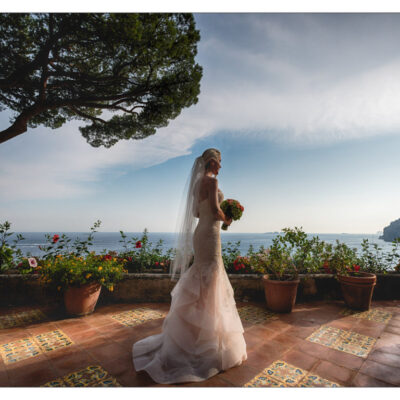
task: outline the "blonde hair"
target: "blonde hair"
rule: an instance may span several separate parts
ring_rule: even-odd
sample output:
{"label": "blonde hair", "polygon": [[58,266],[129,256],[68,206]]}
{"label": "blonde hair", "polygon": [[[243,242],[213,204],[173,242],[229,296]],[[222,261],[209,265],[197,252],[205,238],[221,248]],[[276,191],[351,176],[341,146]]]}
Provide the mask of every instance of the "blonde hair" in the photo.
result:
{"label": "blonde hair", "polygon": [[203,162],[204,160],[206,170],[207,170],[210,164],[211,160],[213,160],[219,163],[219,159],[221,155],[221,152],[217,149],[213,148],[209,148],[203,152],[202,156]]}

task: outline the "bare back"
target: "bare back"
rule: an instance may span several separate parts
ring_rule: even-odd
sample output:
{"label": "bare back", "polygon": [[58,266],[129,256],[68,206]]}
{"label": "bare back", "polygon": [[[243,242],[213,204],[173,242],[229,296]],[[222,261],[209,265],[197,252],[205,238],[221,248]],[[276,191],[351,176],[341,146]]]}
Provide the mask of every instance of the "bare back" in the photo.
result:
{"label": "bare back", "polygon": [[214,189],[216,178],[213,178],[208,176],[204,176],[201,180],[200,182],[199,195],[199,202],[203,201],[211,196],[210,195],[210,194],[214,194],[215,189]]}

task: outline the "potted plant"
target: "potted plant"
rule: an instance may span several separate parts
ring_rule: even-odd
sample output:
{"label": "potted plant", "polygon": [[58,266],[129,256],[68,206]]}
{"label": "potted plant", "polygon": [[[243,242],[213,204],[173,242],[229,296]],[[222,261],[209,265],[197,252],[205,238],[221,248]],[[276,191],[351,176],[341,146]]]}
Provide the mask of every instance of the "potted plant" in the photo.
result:
{"label": "potted plant", "polygon": [[122,279],[123,273],[126,272],[118,259],[109,255],[97,255],[93,252],[85,257],[81,257],[74,255],[65,256],[61,255],[57,255],[53,260],[44,260],[40,268],[41,280],[43,284],[52,286],[64,294],[64,302],[66,310],[68,314],[81,316],[89,314],[93,312],[101,291],[102,286],[113,292],[115,283]]}
{"label": "potted plant", "polygon": [[309,238],[302,228],[295,227],[293,228],[283,228],[284,235],[279,237],[279,239],[288,250],[291,255],[294,264],[298,273],[304,275],[301,282],[302,286],[302,294],[308,296],[314,296],[317,292],[317,288],[315,278],[310,275],[319,273],[324,263],[324,256],[325,242],[321,241],[317,235]]}
{"label": "potted plant", "polygon": [[161,238],[155,245],[149,240],[147,228],[145,229],[140,239],[137,237],[128,238],[123,231],[120,231],[121,238],[120,242],[124,250],[118,256],[125,259],[125,268],[130,272],[136,273],[141,272],[151,272],[164,273],[168,272],[173,255],[174,249],[171,248],[164,252],[162,248],[163,246],[163,241]]}
{"label": "potted plant", "polygon": [[281,241],[279,236],[274,239],[271,247],[258,255],[255,270],[264,273],[262,280],[264,287],[265,295],[267,306],[272,312],[286,313],[291,312],[295,303],[299,281],[298,277],[298,273],[291,256],[287,248]]}
{"label": "potted plant", "polygon": [[366,256],[365,245],[363,249],[363,255],[359,259],[355,251],[343,243],[336,241],[336,245],[334,249],[330,263],[332,269],[336,272],[336,276],[340,284],[344,300],[347,306],[350,308],[358,310],[369,310],[374,288],[376,284],[376,275],[373,273],[365,271],[362,267],[366,265],[364,256]]}

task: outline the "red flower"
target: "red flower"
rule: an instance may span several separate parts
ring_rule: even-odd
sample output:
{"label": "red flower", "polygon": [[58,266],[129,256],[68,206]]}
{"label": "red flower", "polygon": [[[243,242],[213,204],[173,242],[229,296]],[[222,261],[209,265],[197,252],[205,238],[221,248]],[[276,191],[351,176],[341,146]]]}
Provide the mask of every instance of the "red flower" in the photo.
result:
{"label": "red flower", "polygon": [[18,268],[23,266],[23,264],[21,261],[17,266]]}
{"label": "red flower", "polygon": [[239,266],[237,265],[235,265],[234,268],[237,272],[239,268]]}
{"label": "red flower", "polygon": [[327,261],[325,261],[323,265],[323,269],[324,268],[326,273],[330,274],[331,272],[330,268],[329,267],[329,262]]}
{"label": "red flower", "polygon": [[159,264],[159,262],[155,262],[155,266],[158,266]]}
{"label": "red flower", "polygon": [[130,263],[132,261],[132,257],[128,257],[127,259]]}
{"label": "red flower", "polygon": [[112,256],[108,254],[104,256],[104,259],[107,260],[111,260],[112,258]]}
{"label": "red flower", "polygon": [[360,268],[360,266],[355,264],[353,265],[354,269],[355,272],[359,272]]}
{"label": "red flower", "polygon": [[137,241],[136,244],[136,248],[141,248],[142,246],[142,245],[141,241]]}
{"label": "red flower", "polygon": [[59,238],[59,235],[55,234],[53,237],[52,242],[55,243],[59,240],[60,236]]}
{"label": "red flower", "polygon": [[244,269],[245,267],[245,266],[242,262],[240,265],[241,269]]}

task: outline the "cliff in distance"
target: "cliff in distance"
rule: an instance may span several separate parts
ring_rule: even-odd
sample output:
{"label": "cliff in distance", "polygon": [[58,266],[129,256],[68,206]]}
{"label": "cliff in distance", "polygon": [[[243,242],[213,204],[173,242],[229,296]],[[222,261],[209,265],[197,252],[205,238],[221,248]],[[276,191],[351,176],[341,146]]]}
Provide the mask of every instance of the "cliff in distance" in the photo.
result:
{"label": "cliff in distance", "polygon": [[385,240],[383,241],[391,242],[395,239],[400,237],[400,218],[396,220],[391,222],[389,226],[385,227],[383,230],[383,235],[378,238]]}

